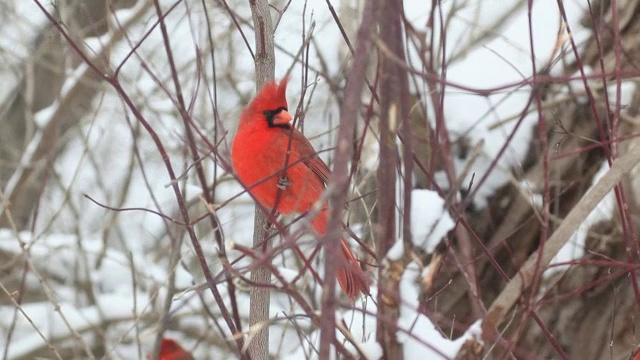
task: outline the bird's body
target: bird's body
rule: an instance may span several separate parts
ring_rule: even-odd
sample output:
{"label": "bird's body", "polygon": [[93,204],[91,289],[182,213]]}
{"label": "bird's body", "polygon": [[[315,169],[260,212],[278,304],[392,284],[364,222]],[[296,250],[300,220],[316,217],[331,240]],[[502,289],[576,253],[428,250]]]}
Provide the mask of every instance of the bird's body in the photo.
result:
{"label": "bird's body", "polygon": [[[238,178],[257,201],[268,210],[275,208],[277,212],[283,214],[304,213],[312,209],[321,197],[330,173],[328,166],[320,159],[310,143],[303,134],[289,124],[291,117],[288,112],[285,94],[286,88],[286,79],[277,84],[273,82],[267,83],[247,107],[243,111],[232,148],[232,162]],[[367,279],[346,242],[342,239],[340,263],[337,274],[338,282],[351,300],[363,292],[368,293],[369,287]],[[327,231],[327,210],[325,205],[310,222],[321,236]]]}

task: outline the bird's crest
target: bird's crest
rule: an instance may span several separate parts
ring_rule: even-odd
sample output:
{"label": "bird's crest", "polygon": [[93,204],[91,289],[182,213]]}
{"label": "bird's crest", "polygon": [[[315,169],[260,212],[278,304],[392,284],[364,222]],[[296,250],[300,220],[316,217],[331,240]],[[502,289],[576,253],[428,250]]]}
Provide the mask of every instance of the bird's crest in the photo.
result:
{"label": "bird's crest", "polygon": [[279,84],[274,81],[267,82],[258,93],[247,107],[247,110],[251,109],[251,110],[260,112],[267,111],[273,111],[282,108],[288,109],[286,98],[286,89],[288,78],[284,77]]}

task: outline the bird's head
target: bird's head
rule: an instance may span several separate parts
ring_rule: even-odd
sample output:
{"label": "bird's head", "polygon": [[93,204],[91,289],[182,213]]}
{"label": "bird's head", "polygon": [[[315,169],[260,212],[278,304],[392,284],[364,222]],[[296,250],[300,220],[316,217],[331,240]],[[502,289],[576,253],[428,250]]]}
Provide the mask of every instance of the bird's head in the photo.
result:
{"label": "bird's head", "polygon": [[288,79],[284,78],[278,83],[271,81],[267,82],[244,110],[252,121],[264,121],[269,128],[278,127],[289,128],[292,117],[288,111],[288,105],[286,99],[286,88]]}

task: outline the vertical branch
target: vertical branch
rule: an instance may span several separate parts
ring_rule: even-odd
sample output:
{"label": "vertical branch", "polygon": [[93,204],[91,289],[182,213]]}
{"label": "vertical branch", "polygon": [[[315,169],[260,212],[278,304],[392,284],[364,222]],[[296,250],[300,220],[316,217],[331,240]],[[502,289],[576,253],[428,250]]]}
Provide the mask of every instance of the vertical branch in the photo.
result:
{"label": "vertical branch", "polygon": [[[408,116],[408,82],[406,74],[399,64],[382,55],[379,62],[380,90],[380,163],[377,174],[378,188],[378,218],[377,222],[378,256],[382,261],[390,248],[394,245],[396,238],[396,190],[397,174],[392,169],[398,169],[398,153],[396,147],[397,132],[401,121],[403,126],[403,138],[406,150],[411,151],[411,137]],[[390,263],[385,261],[386,265],[380,268],[378,300],[379,310],[377,329],[377,338],[385,352],[385,359],[403,359],[403,349],[396,339],[397,328],[388,326],[389,322],[396,323],[399,316],[399,284],[405,265],[403,259]],[[382,11],[386,15],[380,18],[380,40],[395,56],[404,61],[405,55],[402,32],[402,0],[384,1]],[[404,202],[403,238],[406,244],[411,242],[410,222],[410,201],[412,157],[408,156],[405,163]]]}
{"label": "vertical branch", "polygon": [[[274,79],[275,73],[275,60],[272,21],[267,0],[250,0],[250,4],[255,31],[255,39],[256,49],[255,54],[256,90],[260,89],[265,83]],[[267,326],[269,317],[270,296],[269,287],[252,286],[250,292],[250,313],[249,318],[250,326],[253,336],[249,344],[249,354],[252,359],[267,360],[269,356],[269,330]],[[269,230],[268,215],[256,207],[254,221],[253,247],[257,251],[262,243],[262,252],[267,252],[272,243],[268,240]],[[270,283],[271,274],[268,266],[261,264],[254,264],[251,274],[251,281],[255,284]],[[259,258],[254,258],[254,263],[264,261]]]}
{"label": "vertical branch", "polygon": [[273,26],[271,17],[269,11],[269,3],[265,0],[250,0],[250,4],[255,31],[255,36],[256,52],[255,56],[256,86],[258,91],[265,83],[274,79],[275,75],[275,60],[273,34]]}
{"label": "vertical branch", "polygon": [[357,118],[360,108],[362,92],[366,77],[366,70],[369,62],[372,34],[375,29],[378,6],[378,1],[373,0],[366,3],[357,37],[358,41],[345,91],[345,97],[341,112],[335,151],[335,164],[330,181],[329,192],[329,222],[324,244],[326,253],[325,260],[325,273],[321,309],[322,314],[319,359],[330,359],[330,345],[335,342],[335,288],[337,264],[332,254],[337,254],[342,231],[341,213],[346,200],[349,183],[349,170],[348,165],[353,147],[351,146]]}

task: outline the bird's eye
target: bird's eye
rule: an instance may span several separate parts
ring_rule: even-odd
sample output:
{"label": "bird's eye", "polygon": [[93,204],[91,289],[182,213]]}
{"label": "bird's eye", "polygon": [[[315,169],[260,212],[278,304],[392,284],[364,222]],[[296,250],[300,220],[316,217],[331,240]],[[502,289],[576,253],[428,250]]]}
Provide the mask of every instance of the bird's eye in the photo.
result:
{"label": "bird's eye", "polygon": [[282,111],[288,111],[288,108],[286,107],[279,107],[278,109],[272,110],[267,110],[263,111],[263,113],[267,118],[271,118],[273,117]]}
{"label": "bird's eye", "polygon": [[[264,110],[263,113],[265,116],[269,127],[273,127],[276,126],[275,124],[274,126],[275,117],[283,111],[288,111],[286,107],[282,106],[274,110]],[[288,124],[283,124],[281,125],[276,125],[281,127],[287,127],[288,129]]]}

